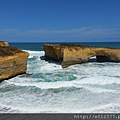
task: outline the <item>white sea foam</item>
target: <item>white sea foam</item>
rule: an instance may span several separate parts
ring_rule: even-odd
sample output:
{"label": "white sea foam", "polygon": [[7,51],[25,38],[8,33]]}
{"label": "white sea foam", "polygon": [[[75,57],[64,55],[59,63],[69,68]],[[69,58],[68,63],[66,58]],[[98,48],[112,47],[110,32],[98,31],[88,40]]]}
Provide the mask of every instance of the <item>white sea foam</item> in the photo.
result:
{"label": "white sea foam", "polygon": [[[84,64],[78,65],[74,65],[64,69],[57,63],[50,63],[40,59],[41,56],[44,56],[44,51],[28,51],[30,55],[28,61],[28,68],[27,72],[32,75],[24,75],[18,76],[13,78],[8,81],[3,81],[0,87],[1,89],[0,93],[1,109],[5,107],[7,112],[14,112],[10,110],[14,110],[20,112],[34,113],[38,112],[45,113],[61,113],[59,112],[66,113],[80,113],[80,112],[84,113],[89,112],[87,113],[104,112],[111,112],[115,113],[120,111],[120,103],[119,105],[120,97],[120,63],[105,63],[89,62]],[[2,88],[7,88],[3,95]],[[13,87],[15,89],[8,89]]]}
{"label": "white sea foam", "polygon": [[22,50],[28,52],[30,54],[29,57],[30,58],[31,58],[35,56],[39,56],[37,57],[44,56],[44,51],[34,51],[26,50]]}
{"label": "white sea foam", "polygon": [[101,105],[97,107],[92,108],[91,111],[93,113],[109,113],[107,112],[112,113],[119,113],[120,109],[120,104],[116,103],[109,103],[111,104]]}
{"label": "white sea foam", "polygon": [[25,106],[19,107],[21,106],[11,106],[13,110],[10,109],[10,107],[4,106],[2,106],[0,113],[7,113],[11,112],[15,113],[13,112],[18,113],[119,113],[120,109],[120,105],[119,104],[109,103],[111,104],[102,105],[98,105],[94,107],[89,108],[89,106],[86,108],[79,108],[73,107],[69,105],[70,107],[71,108],[62,106],[61,107],[45,106],[44,105],[40,107],[38,106],[29,106],[26,108]]}
{"label": "white sea foam", "polygon": [[62,69],[61,65],[54,63],[50,63],[46,62],[42,65],[45,65],[41,67],[41,71],[44,72],[52,72],[53,71]]}
{"label": "white sea foam", "polygon": [[77,81],[76,80],[72,81],[64,81],[50,82],[41,82],[37,83],[39,82],[34,83],[36,82],[32,83],[34,82],[30,83],[25,81],[26,82],[19,80],[21,79],[17,79],[12,81],[10,79],[9,83],[13,85],[19,86],[34,87],[32,86],[42,89],[53,89],[66,88],[64,87],[68,88],[70,87],[83,88],[90,91],[94,93],[102,93],[106,92],[113,93],[120,93],[119,91],[111,89],[99,87],[95,86],[97,85],[93,86],[89,86],[91,85],[91,83]]}
{"label": "white sea foam", "polygon": [[17,113],[15,112],[19,113],[20,111],[19,112],[18,108],[11,108],[10,106],[2,104],[0,104],[0,113]]}
{"label": "white sea foam", "polygon": [[[79,85],[80,84],[81,85],[81,84],[97,85],[98,84],[98,85],[107,85],[107,84],[120,84],[120,79],[119,78],[115,78],[115,77],[109,77],[109,76],[99,76],[98,78],[97,76],[93,76],[93,77],[91,76],[91,77],[86,77],[86,78],[83,78],[81,79],[81,77],[79,76],[77,77],[77,80],[74,82]],[[81,80],[80,79],[81,79]]]}

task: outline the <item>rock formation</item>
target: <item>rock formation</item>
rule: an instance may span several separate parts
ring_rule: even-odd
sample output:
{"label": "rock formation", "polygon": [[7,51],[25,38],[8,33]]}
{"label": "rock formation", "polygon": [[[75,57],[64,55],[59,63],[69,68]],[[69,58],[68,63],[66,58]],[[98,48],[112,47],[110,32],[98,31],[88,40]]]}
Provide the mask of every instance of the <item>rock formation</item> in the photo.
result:
{"label": "rock formation", "polygon": [[23,51],[17,48],[10,47],[7,42],[0,42],[0,81],[7,79],[8,79],[17,75],[23,74],[26,73],[27,67],[27,61],[29,54],[29,53]]}
{"label": "rock formation", "polygon": [[98,62],[120,62],[120,49],[114,48],[109,48],[93,47],[80,45],[64,44],[44,44],[45,58],[46,61],[50,60],[59,61],[62,67],[64,68],[70,66],[70,65],[79,64],[86,62],[92,57],[96,56]]}
{"label": "rock formation", "polygon": [[9,46],[8,42],[0,41],[0,46]]}

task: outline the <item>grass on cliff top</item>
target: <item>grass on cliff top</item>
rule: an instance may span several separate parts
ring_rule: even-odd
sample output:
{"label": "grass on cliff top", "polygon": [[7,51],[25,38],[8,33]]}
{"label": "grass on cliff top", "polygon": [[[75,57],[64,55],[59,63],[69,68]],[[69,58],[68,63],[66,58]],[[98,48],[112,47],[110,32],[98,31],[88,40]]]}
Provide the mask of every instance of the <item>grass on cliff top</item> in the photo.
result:
{"label": "grass on cliff top", "polygon": [[108,47],[104,47],[94,46],[90,46],[77,44],[73,44],[69,43],[71,44],[67,43],[62,43],[64,44],[58,44],[62,47],[71,47],[69,48],[74,47],[87,48],[103,48],[114,49],[118,50],[116,49],[120,49],[120,48]]}
{"label": "grass on cliff top", "polygon": [[60,46],[64,46],[71,47],[80,47],[85,45],[76,44],[72,44],[62,43],[64,44],[60,44]]}
{"label": "grass on cliff top", "polygon": [[0,46],[0,56],[9,56],[13,55],[17,53],[20,53],[22,51],[20,49],[11,47]]}
{"label": "grass on cliff top", "polygon": [[60,47],[64,47],[73,48],[77,48],[75,49],[79,48],[77,49],[81,48],[82,49],[91,47],[92,48],[91,46],[87,46],[78,44],[68,44],[64,43],[66,44],[60,44]]}

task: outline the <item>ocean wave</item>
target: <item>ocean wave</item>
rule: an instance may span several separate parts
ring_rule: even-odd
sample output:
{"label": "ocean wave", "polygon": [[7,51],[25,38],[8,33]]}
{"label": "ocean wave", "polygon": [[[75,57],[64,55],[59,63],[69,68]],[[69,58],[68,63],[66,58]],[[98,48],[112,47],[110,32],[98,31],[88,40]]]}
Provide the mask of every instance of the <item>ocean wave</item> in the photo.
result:
{"label": "ocean wave", "polygon": [[[77,89],[80,88],[81,90],[81,88],[89,91],[93,93],[118,93],[119,91],[119,86],[117,89],[113,89],[114,86],[114,84],[111,84],[111,86],[113,86],[112,88],[106,88],[106,86],[103,87],[102,85],[100,86],[99,84],[99,86],[95,84],[92,86],[92,85],[85,82],[86,83],[81,82],[81,84],[79,80],[78,82],[74,80],[72,81],[64,81],[48,82],[30,82],[32,83],[28,82],[12,82],[10,81],[9,83],[15,86],[26,87],[34,87],[44,90],[49,89],[47,90],[52,89],[56,89],[65,88],[69,88],[73,87]],[[110,86],[110,84],[108,85]]]}
{"label": "ocean wave", "polygon": [[94,113],[119,113],[120,109],[120,105],[116,103],[109,103],[111,104],[101,105],[100,105],[91,109],[91,112]]}
{"label": "ocean wave", "polygon": [[[117,104],[113,103],[108,103],[110,104],[106,104],[94,106],[90,108],[89,107],[88,105],[86,108],[83,108],[73,107],[70,105],[69,105],[70,108],[66,107],[63,106],[59,107],[54,107],[54,105],[49,107],[50,106],[45,106],[47,107],[43,106],[39,107],[40,106],[31,106],[27,107],[23,106],[22,107],[18,106],[14,106],[0,105],[0,113],[119,113],[120,109],[120,105],[116,103]],[[73,108],[71,109],[70,110],[71,106]]]}
{"label": "ocean wave", "polygon": [[[1,106],[3,113],[4,111],[9,112],[14,112],[25,113],[23,112],[30,113],[34,113],[38,112],[49,113],[47,112],[53,113],[57,113],[61,112],[66,113],[76,113],[85,112],[83,113],[89,112],[94,113],[97,111],[112,112],[110,111],[115,112],[119,110],[119,105],[111,104],[111,102],[119,103],[119,96],[120,92],[116,90],[107,89],[101,88],[97,86],[92,86],[85,84],[76,84],[75,80],[73,81],[60,81],[51,83],[47,82],[41,83],[42,82],[34,83],[29,83],[21,81],[16,79],[16,82],[10,81],[12,80],[7,81],[7,85],[10,85],[11,87],[15,87],[14,92],[13,90],[5,91],[0,101],[6,105],[2,107]],[[112,107],[112,111],[108,109]],[[35,109],[35,111],[32,110]]]}
{"label": "ocean wave", "polygon": [[20,111],[19,110],[15,108],[11,108],[10,106],[2,104],[0,104],[0,113],[20,113]]}
{"label": "ocean wave", "polygon": [[27,70],[28,74],[20,75],[9,80],[2,82],[0,88],[0,95],[1,101],[0,108],[0,112],[14,112],[25,113],[23,112],[30,113],[42,112],[45,113],[56,113],[60,112],[67,113],[80,113],[80,112],[84,113],[89,112],[89,113],[102,112],[116,112],[120,111],[120,107],[119,103],[120,99],[120,74],[119,76],[120,71],[119,66],[120,68],[120,63],[105,63],[89,62],[82,64],[73,65],[63,69],[59,63],[50,63],[40,59],[41,56],[44,56],[44,51],[31,51],[27,50],[30,55],[28,59]]}
{"label": "ocean wave", "polygon": [[26,50],[22,50],[28,52],[30,54],[29,57],[30,58],[34,57],[35,56],[40,56],[38,57],[43,56],[44,56],[45,52],[44,54],[44,51],[36,51]]}

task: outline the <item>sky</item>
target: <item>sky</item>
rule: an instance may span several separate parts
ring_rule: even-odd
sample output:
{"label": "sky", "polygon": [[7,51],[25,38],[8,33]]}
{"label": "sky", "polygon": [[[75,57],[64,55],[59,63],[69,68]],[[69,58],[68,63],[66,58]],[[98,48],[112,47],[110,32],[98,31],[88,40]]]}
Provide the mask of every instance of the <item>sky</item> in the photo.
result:
{"label": "sky", "polygon": [[120,0],[0,0],[0,40],[4,41],[13,42],[120,42]]}

